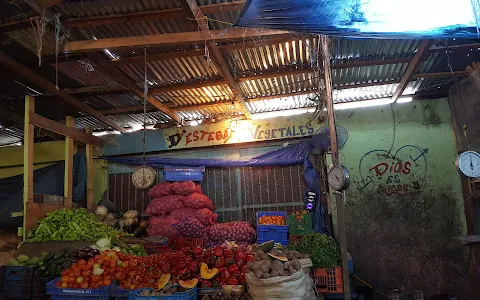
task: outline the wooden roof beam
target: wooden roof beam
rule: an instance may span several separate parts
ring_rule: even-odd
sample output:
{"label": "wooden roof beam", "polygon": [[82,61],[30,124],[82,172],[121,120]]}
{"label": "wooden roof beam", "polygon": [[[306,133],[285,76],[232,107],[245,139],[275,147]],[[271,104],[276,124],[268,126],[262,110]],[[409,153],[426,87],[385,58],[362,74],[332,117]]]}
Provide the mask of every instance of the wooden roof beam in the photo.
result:
{"label": "wooden roof beam", "polygon": [[[211,41],[207,41],[207,46],[210,52],[213,56],[212,60],[213,60],[228,83],[228,84],[234,95],[235,100],[237,100],[241,109],[246,117],[250,120],[251,115],[246,103],[240,87],[234,79],[232,74],[229,69],[225,60],[215,42],[210,40]],[[196,3],[196,0],[181,0],[182,4],[187,14],[193,16],[200,29],[200,32],[203,33],[204,39],[212,34],[208,27],[208,23],[203,14],[203,13]]]}
{"label": "wooden roof beam", "polygon": [[[124,86],[129,90],[140,98],[144,99],[144,93],[143,89],[138,86],[135,82],[122,72],[114,66],[110,64],[107,60],[104,60],[102,56],[97,53],[87,53],[88,58],[107,74],[108,74],[120,84]],[[177,114],[172,111],[165,105],[158,100],[148,95],[145,99],[148,102],[156,108],[177,122],[181,122],[181,118]]]}
{"label": "wooden roof beam", "polygon": [[410,82],[415,71],[419,65],[424,52],[428,50],[430,44],[430,40],[423,40],[418,47],[415,55],[412,59],[407,68],[407,69],[395,91],[392,97],[393,102],[396,102],[403,93],[409,82]]}
{"label": "wooden roof beam", "polygon": [[69,94],[62,90],[57,90],[54,84],[46,79],[27,68],[27,67],[11,58],[4,53],[0,51],[0,63],[6,66],[15,72],[41,88],[48,91],[74,107],[95,118],[109,126],[121,132],[127,132],[124,128],[120,126],[113,121],[87,105],[79,101]]}
{"label": "wooden roof beam", "polygon": [[153,45],[172,44],[216,41],[243,38],[272,35],[286,34],[288,32],[275,30],[259,29],[245,29],[231,28],[226,30],[213,30],[207,35],[201,32],[187,32],[163,34],[135,36],[116,38],[110,38],[94,40],[72,41],[66,43],[64,51],[69,52],[76,52],[99,51],[107,48],[110,49],[125,47]]}
{"label": "wooden roof beam", "polygon": [[466,71],[455,71],[452,75],[452,72],[446,72],[426,73],[421,73],[415,74],[411,77],[416,79],[421,78],[442,78],[458,76],[467,76],[469,73]]}

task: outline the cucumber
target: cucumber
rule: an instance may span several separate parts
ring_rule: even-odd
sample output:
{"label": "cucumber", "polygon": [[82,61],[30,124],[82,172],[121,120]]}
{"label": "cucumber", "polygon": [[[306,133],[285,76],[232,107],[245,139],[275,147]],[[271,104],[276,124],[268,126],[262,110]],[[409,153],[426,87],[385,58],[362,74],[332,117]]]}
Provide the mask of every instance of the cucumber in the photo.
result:
{"label": "cucumber", "polygon": [[43,260],[44,262],[48,262],[52,259],[54,258],[55,254],[51,253],[46,256],[45,257]]}
{"label": "cucumber", "polygon": [[49,268],[48,271],[49,275],[50,275],[54,276],[56,272],[56,268],[57,266],[56,264],[52,264]]}

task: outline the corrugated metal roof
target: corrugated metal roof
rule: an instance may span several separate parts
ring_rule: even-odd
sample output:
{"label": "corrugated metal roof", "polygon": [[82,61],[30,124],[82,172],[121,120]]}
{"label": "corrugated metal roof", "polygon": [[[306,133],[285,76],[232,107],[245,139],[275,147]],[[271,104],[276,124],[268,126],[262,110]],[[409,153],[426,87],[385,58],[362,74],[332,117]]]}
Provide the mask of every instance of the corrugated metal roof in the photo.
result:
{"label": "corrugated metal roof", "polygon": [[[240,46],[223,48],[223,56],[233,76],[237,79],[251,113],[310,107],[314,104],[307,95],[284,98],[286,94],[298,92],[313,92],[324,87],[323,75],[316,70],[318,63],[318,37],[292,33],[287,41],[278,39],[267,43],[268,37],[263,37],[244,40],[245,47]],[[334,99],[336,103],[392,96],[408,66],[405,62],[392,64],[338,68],[338,64],[395,59],[408,59],[413,57],[421,40],[358,39],[334,38],[330,45]],[[182,7],[179,0],[66,0],[52,8],[54,13],[60,13],[63,19],[134,13],[166,9],[177,9]],[[215,65],[202,56],[196,56],[168,60],[148,62],[148,79],[152,84],[149,88],[170,86],[180,84],[213,80],[221,78],[221,74]],[[169,33],[198,30],[193,20],[187,20],[187,15],[178,14],[173,17],[150,21],[109,24],[88,27],[80,29],[83,36],[100,38]],[[154,95],[159,101],[172,107],[201,105],[232,100],[233,94],[229,86],[224,84],[209,87],[180,90]],[[464,69],[472,60],[480,61],[480,49],[461,48],[442,51],[430,51],[418,68],[417,73],[445,72]],[[59,73],[67,75],[60,78],[60,86],[70,88],[111,85],[116,83],[111,76],[96,69],[92,72],[85,70],[87,59],[59,63]],[[108,93],[92,95],[73,95],[78,99],[99,110],[142,105],[142,100],[126,91],[116,94]],[[206,43],[199,43],[111,49],[114,54],[121,58],[143,55],[145,48],[148,55],[202,49]],[[445,88],[456,82],[453,76],[448,78],[423,78],[410,82],[404,93],[427,92]],[[195,108],[179,112],[182,118],[191,120],[220,115],[240,113],[230,105],[223,105]],[[240,10],[205,15],[209,18],[209,29],[229,29],[238,17]],[[35,53],[37,47],[32,29],[23,29],[7,33],[10,38]],[[136,63],[117,66],[121,71],[142,87],[144,78],[144,63],[140,60]],[[133,127],[143,124],[143,114],[109,116],[122,126]],[[43,40],[43,56],[54,56],[55,45],[53,33],[49,28]],[[79,128],[90,127],[100,130],[106,127],[92,117],[77,119],[76,124]],[[147,114],[148,124],[168,121],[163,113],[154,111]],[[53,82],[55,78],[52,65],[41,68],[38,72]],[[30,10],[23,12],[18,10],[8,20],[5,15],[2,21],[19,20],[31,14]],[[230,2],[229,0],[197,0],[198,6]],[[280,73],[281,75],[246,80],[241,78],[268,73]],[[216,41],[219,45],[228,44],[233,42]],[[446,41],[439,41],[435,47],[442,46]],[[269,97],[265,100],[255,101],[258,97]],[[306,70],[299,74],[294,74],[297,69]],[[373,82],[375,86],[363,86]],[[282,74],[286,70],[290,75]]]}

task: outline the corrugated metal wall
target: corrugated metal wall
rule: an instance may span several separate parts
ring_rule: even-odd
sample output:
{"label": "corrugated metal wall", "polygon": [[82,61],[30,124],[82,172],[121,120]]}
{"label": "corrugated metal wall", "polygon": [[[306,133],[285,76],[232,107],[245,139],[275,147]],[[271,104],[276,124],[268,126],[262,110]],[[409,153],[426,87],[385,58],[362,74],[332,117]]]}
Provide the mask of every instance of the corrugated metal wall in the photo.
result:
{"label": "corrugated metal wall", "polygon": [[[254,223],[256,212],[260,210],[277,210],[293,212],[304,208],[303,198],[304,190],[303,165],[289,166],[226,168],[206,168],[203,181],[201,185],[204,193],[211,198],[216,207],[216,211],[219,215],[219,222],[226,222],[236,220],[244,220]],[[138,190],[133,186],[130,173],[109,175],[108,198],[116,204],[120,210],[136,209],[143,212],[150,201],[147,191]],[[160,169],[158,181],[162,181],[163,177]]]}

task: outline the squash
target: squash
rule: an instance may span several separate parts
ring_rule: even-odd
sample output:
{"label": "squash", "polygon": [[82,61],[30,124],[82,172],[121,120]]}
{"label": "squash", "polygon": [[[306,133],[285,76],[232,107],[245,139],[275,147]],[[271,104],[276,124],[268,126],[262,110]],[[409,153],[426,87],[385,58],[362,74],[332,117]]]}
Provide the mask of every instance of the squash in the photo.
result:
{"label": "squash", "polygon": [[164,288],[168,283],[170,281],[171,275],[169,274],[162,274],[159,280],[158,281],[157,289],[160,290]]}
{"label": "squash", "polygon": [[198,282],[198,279],[195,278],[193,279],[185,281],[181,280],[180,279],[179,284],[180,286],[186,289],[191,289],[197,286]]}
{"label": "squash", "polygon": [[103,216],[106,216],[108,213],[108,211],[106,207],[102,205],[100,205],[96,207],[95,214]]}
{"label": "squash", "polygon": [[269,256],[275,259],[279,260],[283,262],[287,262],[288,260],[289,259],[283,256],[277,255],[276,255],[269,253],[268,254]]}
{"label": "squash", "polygon": [[271,240],[258,245],[254,246],[252,250],[255,252],[259,250],[263,251],[263,252],[267,253],[273,249],[275,244],[273,240]]}
{"label": "squash", "polygon": [[136,218],[138,215],[138,211],[134,210],[130,210],[128,211],[125,213],[124,213],[123,217],[126,218]]}
{"label": "squash", "polygon": [[217,275],[218,271],[218,269],[216,268],[208,269],[208,265],[204,263],[202,263],[200,269],[201,276],[202,278],[207,280],[211,279]]}

